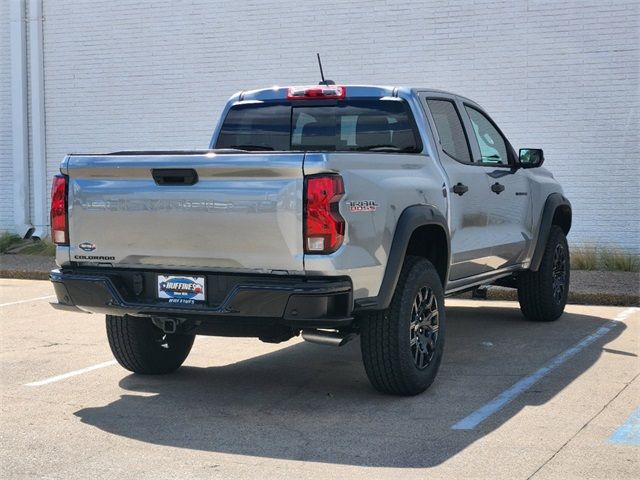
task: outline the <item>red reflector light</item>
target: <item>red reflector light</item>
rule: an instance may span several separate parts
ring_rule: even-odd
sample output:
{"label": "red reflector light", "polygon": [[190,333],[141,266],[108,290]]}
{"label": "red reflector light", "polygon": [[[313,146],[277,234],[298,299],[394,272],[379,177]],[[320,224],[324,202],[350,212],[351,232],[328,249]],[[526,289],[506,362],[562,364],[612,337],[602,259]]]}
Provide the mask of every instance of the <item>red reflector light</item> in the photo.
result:
{"label": "red reflector light", "polygon": [[346,88],[342,86],[330,85],[319,85],[317,86],[299,86],[289,87],[287,97],[287,99],[294,100],[298,99],[302,100],[307,99],[341,99],[345,98],[346,92]]}
{"label": "red reflector light", "polygon": [[67,245],[69,240],[68,235],[67,210],[67,177],[63,175],[55,175],[53,181],[51,195],[51,209],[50,213],[51,227],[51,234],[53,242],[59,245]]}
{"label": "red reflector light", "polygon": [[338,206],[340,198],[344,193],[343,179],[338,175],[325,175],[305,178],[305,211],[304,234],[304,245],[306,253],[325,254],[334,252],[342,245],[345,229],[345,222],[339,212]]}

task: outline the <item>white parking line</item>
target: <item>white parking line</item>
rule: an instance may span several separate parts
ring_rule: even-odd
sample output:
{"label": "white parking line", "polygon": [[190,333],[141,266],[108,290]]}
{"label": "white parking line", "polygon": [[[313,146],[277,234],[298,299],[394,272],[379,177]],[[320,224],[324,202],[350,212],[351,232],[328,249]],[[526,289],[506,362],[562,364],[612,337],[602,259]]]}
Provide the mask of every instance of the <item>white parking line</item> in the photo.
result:
{"label": "white parking line", "polygon": [[621,312],[613,319],[605,324],[593,333],[589,335],[573,346],[555,357],[541,368],[532,374],[522,379],[508,389],[503,392],[495,398],[452,426],[451,429],[458,430],[469,430],[474,428],[483,421],[493,414],[497,412],[512,401],[553,370],[575,355],[583,349],[597,340],[606,334],[618,324],[640,309],[636,307],[630,307]]}
{"label": "white parking line", "polygon": [[75,376],[95,370],[115,365],[117,363],[115,359],[110,361],[104,362],[99,364],[88,367],[52,377],[45,379],[25,384],[25,386],[31,387],[42,386],[69,378]]}
{"label": "white parking line", "polygon": [[0,307],[2,307],[31,302],[41,300],[52,298],[55,298],[55,295],[48,295],[46,296],[38,297],[25,300],[23,300],[12,302],[0,304]]}

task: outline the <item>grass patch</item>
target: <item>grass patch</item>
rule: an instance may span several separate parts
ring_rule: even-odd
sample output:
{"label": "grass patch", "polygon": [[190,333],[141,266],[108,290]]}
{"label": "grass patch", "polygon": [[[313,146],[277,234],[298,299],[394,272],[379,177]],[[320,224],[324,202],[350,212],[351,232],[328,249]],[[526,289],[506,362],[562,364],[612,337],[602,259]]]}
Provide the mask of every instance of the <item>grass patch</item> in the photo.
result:
{"label": "grass patch", "polygon": [[577,247],[570,250],[570,254],[571,268],[577,270],[598,270],[598,251],[593,247]]}
{"label": "grass patch", "polygon": [[0,253],[5,253],[9,250],[14,246],[18,244],[22,241],[21,237],[15,234],[5,232],[0,235]]}
{"label": "grass patch", "polygon": [[30,243],[26,243],[25,245],[20,247],[18,251],[12,251],[12,253],[16,253],[30,255],[34,255],[55,256],[56,246],[51,242],[47,240],[31,240]]}
{"label": "grass patch", "polygon": [[47,239],[23,239],[18,235],[5,232],[0,235],[0,254],[19,254],[34,255],[55,256],[56,247],[52,242]]}
{"label": "grass patch", "polygon": [[621,271],[630,272],[640,272],[640,255],[624,251],[619,249],[591,247],[575,247],[571,249],[571,268],[575,270]]}
{"label": "grass patch", "polygon": [[613,271],[640,272],[640,256],[631,254],[620,250],[610,249],[612,250],[602,250],[600,256],[600,262],[603,270]]}

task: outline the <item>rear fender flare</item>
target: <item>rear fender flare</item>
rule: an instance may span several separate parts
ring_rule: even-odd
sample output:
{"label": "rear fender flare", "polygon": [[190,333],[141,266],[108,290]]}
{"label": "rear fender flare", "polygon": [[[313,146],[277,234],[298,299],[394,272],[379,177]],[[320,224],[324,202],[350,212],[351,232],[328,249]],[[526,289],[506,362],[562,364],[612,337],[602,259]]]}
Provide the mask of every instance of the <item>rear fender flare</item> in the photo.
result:
{"label": "rear fender flare", "polygon": [[447,249],[447,270],[444,276],[445,280],[448,279],[448,271],[450,264],[450,237],[448,225],[445,217],[436,207],[429,205],[413,205],[404,210],[397,222],[381,286],[377,296],[356,300],[356,309],[381,310],[388,308],[391,302],[402,268],[410,239],[417,228],[430,225],[436,225],[442,228],[446,235]]}

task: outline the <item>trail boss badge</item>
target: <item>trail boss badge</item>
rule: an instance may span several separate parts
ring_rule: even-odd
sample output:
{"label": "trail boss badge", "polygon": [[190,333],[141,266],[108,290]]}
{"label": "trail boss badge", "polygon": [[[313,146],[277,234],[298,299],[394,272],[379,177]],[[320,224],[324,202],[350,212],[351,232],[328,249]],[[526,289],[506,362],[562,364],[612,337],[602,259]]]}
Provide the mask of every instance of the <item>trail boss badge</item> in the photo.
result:
{"label": "trail boss badge", "polygon": [[347,203],[351,212],[372,212],[377,211],[378,205],[375,201],[367,200],[362,201],[351,201]]}

